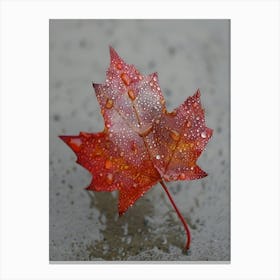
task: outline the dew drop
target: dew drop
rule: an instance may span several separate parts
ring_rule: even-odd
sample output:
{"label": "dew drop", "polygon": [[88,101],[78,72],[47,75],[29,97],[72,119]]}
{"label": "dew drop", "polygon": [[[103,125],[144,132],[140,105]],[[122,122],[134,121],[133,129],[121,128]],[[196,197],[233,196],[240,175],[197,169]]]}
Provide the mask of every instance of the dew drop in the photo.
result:
{"label": "dew drop", "polygon": [[128,89],[128,95],[131,100],[135,100],[136,97],[134,92],[131,88],[129,91]]}
{"label": "dew drop", "polygon": [[107,174],[106,180],[108,184],[112,184],[113,180],[113,174],[109,173],[110,174]]}
{"label": "dew drop", "polygon": [[126,86],[129,86],[130,84],[130,80],[129,76],[125,73],[122,73],[121,76],[121,78],[123,82]]}
{"label": "dew drop", "polygon": [[161,158],[160,155],[156,155],[156,159],[159,160]]}
{"label": "dew drop", "polygon": [[137,150],[137,146],[135,142],[134,141],[131,145],[131,150],[135,153],[137,153],[138,149]]}
{"label": "dew drop", "polygon": [[81,150],[82,142],[80,138],[72,138],[69,143],[70,147],[74,150],[72,151],[79,152]]}
{"label": "dew drop", "polygon": [[208,137],[207,136],[205,131],[201,133],[201,137],[204,138]]}
{"label": "dew drop", "polygon": [[113,100],[108,98],[106,102],[105,106],[107,109],[111,109],[113,106]]}
{"label": "dew drop", "polygon": [[111,169],[113,164],[112,165],[112,161],[108,159],[106,159],[105,164],[105,168],[107,169]]}
{"label": "dew drop", "polygon": [[120,63],[118,63],[115,65],[118,70],[121,70],[122,68],[122,64]]}
{"label": "dew drop", "polygon": [[186,179],[186,175],[183,173],[182,172],[179,176],[180,181],[181,180],[185,180]]}
{"label": "dew drop", "polygon": [[180,135],[177,131],[173,130],[171,130],[170,133],[171,138],[175,141],[178,141],[180,139]]}

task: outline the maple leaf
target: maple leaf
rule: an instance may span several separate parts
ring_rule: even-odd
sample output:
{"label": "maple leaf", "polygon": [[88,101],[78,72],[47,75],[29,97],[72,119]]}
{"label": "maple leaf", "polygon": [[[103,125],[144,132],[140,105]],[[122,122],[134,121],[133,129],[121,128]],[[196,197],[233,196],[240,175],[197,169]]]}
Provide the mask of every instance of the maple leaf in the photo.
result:
{"label": "maple leaf", "polygon": [[202,178],[208,175],[195,163],[212,135],[212,130],[206,127],[204,112],[201,106],[199,90],[176,109],[169,113],[166,108],[164,99],[158,81],[157,72],[147,76],[142,75],[133,65],[126,64],[119,56],[114,49],[110,46],[110,65],[107,71],[105,84],[93,84],[105,123],[105,129],[99,133],[92,133],[82,132],[76,136],[59,136],[77,155],[77,162],[89,171],[93,176],[90,184],[86,189],[93,191],[119,191],[119,201],[118,208],[120,216],[139,198],[154,185],[159,182],[163,187],[183,224],[187,235],[186,250],[190,245],[190,232],[186,223],[175,204],[164,182],[178,180],[190,180]]}

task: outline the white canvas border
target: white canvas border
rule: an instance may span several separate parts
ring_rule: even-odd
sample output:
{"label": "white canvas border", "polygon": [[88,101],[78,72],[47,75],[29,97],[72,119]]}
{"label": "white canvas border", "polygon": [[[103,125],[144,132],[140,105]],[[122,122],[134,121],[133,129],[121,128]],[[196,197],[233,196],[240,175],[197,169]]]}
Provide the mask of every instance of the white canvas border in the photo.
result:
{"label": "white canvas border", "polygon": [[[1,181],[1,246],[0,263],[2,279],[164,279],[279,279],[279,235],[279,87],[279,1],[143,1],[139,2],[119,1],[3,1],[1,5]],[[76,265],[72,264],[60,265],[49,264],[48,257],[48,88],[48,22],[50,18],[221,18],[231,19],[231,149],[231,197],[232,201],[231,236],[232,259],[230,264],[200,264],[156,265],[152,264],[106,265]]]}

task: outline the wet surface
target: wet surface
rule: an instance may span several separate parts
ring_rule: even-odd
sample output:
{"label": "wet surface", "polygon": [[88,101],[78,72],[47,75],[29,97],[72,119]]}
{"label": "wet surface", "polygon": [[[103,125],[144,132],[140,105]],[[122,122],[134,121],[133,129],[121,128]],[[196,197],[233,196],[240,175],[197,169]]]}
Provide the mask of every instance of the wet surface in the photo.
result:
{"label": "wet surface", "polygon": [[[138,261],[230,261],[230,196],[229,119],[229,22],[220,20],[210,21],[121,21],[91,20],[79,21],[55,20],[50,22],[50,261],[118,261],[123,260]],[[117,211],[118,193],[89,192],[84,189],[91,181],[91,175],[75,162],[76,158],[72,151],[59,139],[58,135],[74,135],[82,131],[95,132],[103,130],[104,124],[91,82],[103,83],[105,79],[105,72],[109,63],[109,45],[113,46],[125,61],[135,65],[141,73],[147,75],[154,71],[158,71],[159,81],[169,112],[200,88],[202,104],[206,111],[206,125],[214,130],[214,134],[205,151],[198,161],[199,166],[209,174],[206,178],[188,182],[170,182],[168,186],[180,210],[189,223],[193,238],[190,251],[186,254],[182,250],[185,244],[185,235],[183,227],[160,185],[156,185],[141,198],[120,218]]]}

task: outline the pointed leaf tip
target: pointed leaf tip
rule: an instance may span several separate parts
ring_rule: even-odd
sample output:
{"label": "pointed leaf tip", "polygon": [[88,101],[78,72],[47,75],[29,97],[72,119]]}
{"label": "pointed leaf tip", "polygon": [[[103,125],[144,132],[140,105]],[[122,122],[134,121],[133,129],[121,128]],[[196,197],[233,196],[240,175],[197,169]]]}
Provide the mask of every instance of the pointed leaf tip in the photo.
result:
{"label": "pointed leaf tip", "polygon": [[70,136],[69,138],[69,136],[59,135],[58,137],[67,144],[68,144]]}
{"label": "pointed leaf tip", "polygon": [[197,89],[196,94],[195,92],[195,97],[200,98],[201,95],[200,90],[201,89]]}
{"label": "pointed leaf tip", "polygon": [[118,54],[112,46],[109,47],[109,48],[111,60],[114,59],[120,58],[119,57],[119,55]]}

